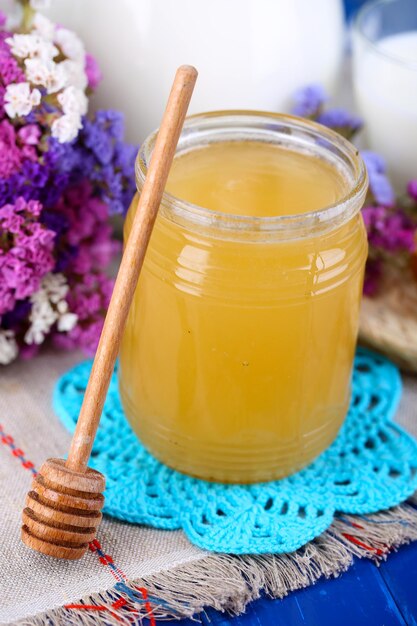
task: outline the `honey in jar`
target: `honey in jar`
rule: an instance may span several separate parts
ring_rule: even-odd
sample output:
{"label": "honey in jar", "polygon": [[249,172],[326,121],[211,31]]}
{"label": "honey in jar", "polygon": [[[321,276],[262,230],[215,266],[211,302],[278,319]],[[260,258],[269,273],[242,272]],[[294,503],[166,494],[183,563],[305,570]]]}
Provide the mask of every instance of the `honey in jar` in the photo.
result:
{"label": "honey in jar", "polygon": [[[139,439],[156,457],[177,470],[209,480],[244,483],[276,479],[291,474],[310,462],[333,441],[347,413],[367,243],[360,211],[366,189],[366,173],[355,148],[335,133],[310,122],[287,116],[248,112],[224,112],[191,117],[185,123],[125,330],[120,356],[119,386],[124,410]],[[155,138],[151,136],[142,148],[137,161],[137,186],[140,193]],[[127,238],[136,204],[134,200],[126,220],[125,234]]]}

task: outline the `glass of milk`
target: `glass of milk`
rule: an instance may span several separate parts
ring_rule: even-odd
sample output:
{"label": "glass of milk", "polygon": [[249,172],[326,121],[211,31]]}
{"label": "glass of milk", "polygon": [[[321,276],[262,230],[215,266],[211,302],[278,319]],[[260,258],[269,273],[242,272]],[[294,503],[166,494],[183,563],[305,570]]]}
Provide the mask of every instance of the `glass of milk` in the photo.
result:
{"label": "glass of milk", "polygon": [[403,191],[407,181],[417,176],[417,0],[377,0],[366,4],[358,14],[354,28],[354,51],[353,68],[355,95],[359,109],[365,121],[366,140],[370,148],[379,153],[387,160],[389,174],[399,191]]}

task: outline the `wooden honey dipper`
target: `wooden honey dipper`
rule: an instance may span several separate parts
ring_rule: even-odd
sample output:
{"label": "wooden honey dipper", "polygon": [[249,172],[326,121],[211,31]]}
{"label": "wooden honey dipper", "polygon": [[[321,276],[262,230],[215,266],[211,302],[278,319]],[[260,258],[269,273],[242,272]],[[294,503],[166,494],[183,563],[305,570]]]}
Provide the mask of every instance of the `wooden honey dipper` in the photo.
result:
{"label": "wooden honey dipper", "polygon": [[87,467],[119,348],[123,331],[155,221],[197,76],[197,70],[191,66],[182,66],[177,70],[159,131],[131,230],[124,252],[104,324],[67,460],[49,459],[41,466],[39,473],[33,480],[32,489],[27,495],[21,536],[24,543],[34,550],[57,558],[78,559],[84,554],[95,535],[102,516],[101,511],[104,501],[105,478],[102,474]]}

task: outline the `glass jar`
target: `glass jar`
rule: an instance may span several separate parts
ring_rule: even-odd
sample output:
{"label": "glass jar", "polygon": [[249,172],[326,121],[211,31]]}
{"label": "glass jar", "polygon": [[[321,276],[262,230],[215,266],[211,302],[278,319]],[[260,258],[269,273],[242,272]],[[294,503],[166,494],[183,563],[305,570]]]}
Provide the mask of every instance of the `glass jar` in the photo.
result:
{"label": "glass jar", "polygon": [[390,179],[400,193],[404,193],[408,181],[416,177],[417,169],[417,0],[377,0],[366,4],[358,13],[353,30],[353,82],[358,109],[365,122],[365,138],[370,148],[382,156],[387,163]]}
{"label": "glass jar", "polygon": [[[120,355],[119,388],[125,413],[140,440],[156,457],[177,470],[209,480],[244,483],[271,480],[287,475],[306,465],[333,441],[347,413],[350,395],[350,385],[367,248],[367,239],[360,212],[366,193],[367,181],[364,165],[356,149],[339,135],[315,123],[289,116],[259,112],[223,111],[187,118],[176,154],[200,148],[209,142],[234,141],[265,141],[323,159],[338,170],[346,183],[347,194],[335,204],[309,213],[276,217],[252,217],[226,214],[195,206],[165,192],[124,334]],[[140,194],[155,141],[155,133],[142,146],[136,164],[137,189]],[[127,238],[137,202],[133,202],[124,225]]]}

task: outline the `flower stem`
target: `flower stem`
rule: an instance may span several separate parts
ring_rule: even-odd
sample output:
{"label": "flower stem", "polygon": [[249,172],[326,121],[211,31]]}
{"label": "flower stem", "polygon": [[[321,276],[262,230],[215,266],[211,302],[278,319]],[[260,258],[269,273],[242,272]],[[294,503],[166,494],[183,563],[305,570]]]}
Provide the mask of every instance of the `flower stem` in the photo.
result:
{"label": "flower stem", "polygon": [[29,0],[20,0],[23,6],[23,10],[22,21],[21,31],[26,32],[30,31],[32,26],[33,20],[35,13],[34,9],[31,6]]}

